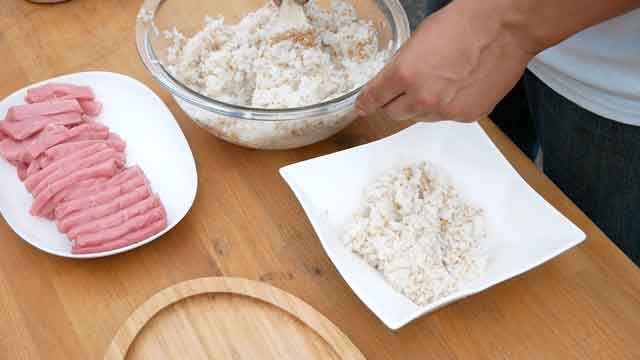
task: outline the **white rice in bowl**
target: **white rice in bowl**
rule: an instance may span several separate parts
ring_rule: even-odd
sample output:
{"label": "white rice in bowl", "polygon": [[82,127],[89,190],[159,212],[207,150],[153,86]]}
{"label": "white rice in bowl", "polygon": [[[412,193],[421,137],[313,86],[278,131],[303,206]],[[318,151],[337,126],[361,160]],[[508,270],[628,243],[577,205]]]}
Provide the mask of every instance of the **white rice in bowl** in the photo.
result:
{"label": "white rice in bowl", "polygon": [[[332,0],[330,9],[322,9],[315,0],[310,0],[303,8],[309,22],[305,26],[293,28],[284,26],[277,15],[280,9],[269,0],[264,6],[242,18],[238,24],[227,24],[223,17],[206,17],[203,30],[188,38],[175,28],[163,34],[173,44],[168,50],[166,69],[177,79],[197,92],[227,104],[269,109],[284,109],[318,104],[338,97],[363,85],[383,67],[390,53],[389,48],[379,49],[377,31],[371,22],[359,19],[355,9],[350,3],[342,0]],[[357,117],[351,109],[342,113],[288,121],[262,122],[219,116],[209,111],[201,111],[181,101],[180,105],[191,117],[214,134],[234,143],[255,148],[286,148],[300,146],[321,140],[340,130]]]}

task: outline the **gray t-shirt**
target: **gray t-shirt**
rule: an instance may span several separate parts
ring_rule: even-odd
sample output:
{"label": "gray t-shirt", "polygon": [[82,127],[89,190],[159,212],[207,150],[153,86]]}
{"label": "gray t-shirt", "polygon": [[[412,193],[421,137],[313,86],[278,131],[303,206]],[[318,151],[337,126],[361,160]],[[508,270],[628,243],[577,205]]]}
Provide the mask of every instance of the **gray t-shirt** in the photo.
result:
{"label": "gray t-shirt", "polygon": [[552,89],[585,109],[607,118],[632,125],[640,126],[640,8],[633,11],[582,31],[561,43],[540,53],[528,66],[530,70]]}

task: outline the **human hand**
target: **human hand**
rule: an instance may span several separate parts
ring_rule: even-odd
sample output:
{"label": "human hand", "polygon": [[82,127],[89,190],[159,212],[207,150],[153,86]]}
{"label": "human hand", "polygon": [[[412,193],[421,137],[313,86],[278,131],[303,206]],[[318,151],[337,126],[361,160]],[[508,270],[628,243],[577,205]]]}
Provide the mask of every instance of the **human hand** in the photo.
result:
{"label": "human hand", "polygon": [[379,111],[391,119],[404,120],[420,116],[420,120],[441,120],[448,119],[469,122],[477,120],[488,114],[517,82],[531,58],[539,51],[533,42],[504,26],[493,13],[489,13],[477,5],[483,3],[475,0],[456,0],[450,5],[424,20],[415,33],[378,75],[365,86],[356,103],[357,112],[363,116]]}

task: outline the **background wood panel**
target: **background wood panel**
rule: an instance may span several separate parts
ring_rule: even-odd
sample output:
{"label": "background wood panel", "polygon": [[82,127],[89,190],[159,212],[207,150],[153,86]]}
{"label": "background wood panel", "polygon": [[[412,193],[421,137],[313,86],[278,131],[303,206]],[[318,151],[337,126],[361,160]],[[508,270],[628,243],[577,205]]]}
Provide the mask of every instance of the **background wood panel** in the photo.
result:
{"label": "background wood panel", "polygon": [[177,282],[203,276],[227,275],[265,281],[292,293],[316,308],[344,331],[369,359],[531,359],[640,358],[640,272],[596,227],[487,120],[482,124],[515,168],[542,195],[588,234],[588,240],[577,248],[528,273],[423,318],[394,333],[386,328],[354,295],[330,263],[298,203],[276,171],[281,166],[371,141],[408,126],[375,118],[360,119],[342,133],[320,144],[292,151],[254,151],[226,144],[198,128],[182,113],[168,94],[150,78],[136,56],[133,28],[140,1],[119,0],[75,0],[59,5],[36,5],[20,0],[0,0],[0,98],[30,83],[66,73],[91,70],[105,70],[127,74],[149,85],[169,106],[184,132],[195,156],[199,175],[199,190],[192,210],[179,225],[159,240],[132,252],[104,259],[82,261],[62,259],[40,252],[18,238],[2,220],[0,225],[0,359],[99,359],[116,331],[133,310],[154,293]]}

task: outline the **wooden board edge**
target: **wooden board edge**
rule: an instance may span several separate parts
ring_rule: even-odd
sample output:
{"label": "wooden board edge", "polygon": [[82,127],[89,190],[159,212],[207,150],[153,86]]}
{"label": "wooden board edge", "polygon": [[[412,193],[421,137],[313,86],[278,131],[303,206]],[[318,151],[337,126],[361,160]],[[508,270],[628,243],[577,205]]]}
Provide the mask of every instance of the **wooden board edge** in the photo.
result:
{"label": "wooden board edge", "polygon": [[268,303],[294,316],[314,331],[325,341],[330,345],[337,355],[343,359],[366,359],[360,351],[342,331],[323,315],[302,300],[282,290],[265,283],[241,278],[223,277],[205,277],[182,282],[169,287],[157,293],[135,310],[120,328],[107,349],[104,360],[119,360],[124,359],[132,343],[146,324],[150,320],[163,309],[186,298],[208,293],[222,293],[242,295]]}

